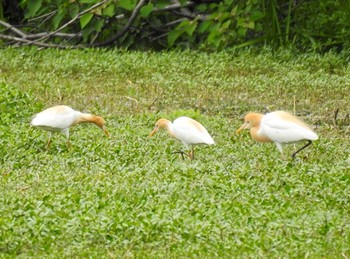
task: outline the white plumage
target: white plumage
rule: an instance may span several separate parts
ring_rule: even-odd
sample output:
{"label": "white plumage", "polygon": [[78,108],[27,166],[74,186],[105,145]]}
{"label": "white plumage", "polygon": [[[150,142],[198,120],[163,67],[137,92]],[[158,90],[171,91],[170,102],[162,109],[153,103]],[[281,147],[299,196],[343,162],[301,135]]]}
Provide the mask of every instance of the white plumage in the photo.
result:
{"label": "white plumage", "polygon": [[79,112],[75,110],[70,107],[63,105],[59,105],[47,109],[39,113],[34,116],[31,122],[31,126],[37,127],[47,131],[49,131],[49,139],[47,145],[48,146],[50,145],[52,132],[61,132],[65,134],[67,141],[68,146],[70,145],[69,140],[69,128],[79,123],[84,123],[82,122],[90,123],[94,123],[104,131],[107,136],[110,136],[105,126],[105,120],[101,117],[89,114]]}
{"label": "white plumage", "polygon": [[173,137],[178,140],[189,150],[190,150],[188,155],[192,161],[194,157],[194,145],[206,144],[209,145],[216,144],[208,132],[203,125],[196,121],[191,118],[183,116],[176,119],[173,123],[166,119],[159,119],[156,124],[154,130],[150,134],[152,137],[160,128],[167,129],[168,133]]}
{"label": "white plumage", "polygon": [[291,115],[285,112],[279,111],[281,112],[273,112],[266,114],[263,118],[261,122],[260,132],[267,135],[272,141],[282,143],[287,143],[296,142],[302,140],[317,140],[318,137],[307,125],[300,121],[296,121],[295,118],[291,119]]}
{"label": "white plumage", "polygon": [[55,132],[64,132],[64,133],[68,132],[69,127],[71,127],[76,119],[78,118],[81,113],[67,106],[55,106],[57,107],[52,107],[45,110],[35,115],[31,122],[32,126],[38,127],[48,131]]}
{"label": "white plumage", "polygon": [[175,120],[174,121],[172,125],[170,124],[174,133],[175,138],[181,141],[188,149],[190,145],[192,145],[205,144],[210,145],[214,144],[214,141],[203,125],[196,121],[188,117],[180,117]]}

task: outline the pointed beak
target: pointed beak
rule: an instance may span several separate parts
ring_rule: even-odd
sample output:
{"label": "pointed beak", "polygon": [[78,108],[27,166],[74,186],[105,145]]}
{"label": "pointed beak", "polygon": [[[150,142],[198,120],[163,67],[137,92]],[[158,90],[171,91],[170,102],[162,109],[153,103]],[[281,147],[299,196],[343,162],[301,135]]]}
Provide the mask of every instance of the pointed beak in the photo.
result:
{"label": "pointed beak", "polygon": [[156,126],[148,136],[151,137],[158,131],[158,127]]}
{"label": "pointed beak", "polygon": [[108,138],[109,136],[110,138],[110,135],[106,127],[104,126],[103,125],[102,129]]}
{"label": "pointed beak", "polygon": [[248,124],[246,123],[244,123],[238,130],[237,128],[236,134],[238,134],[243,130],[247,128]]}

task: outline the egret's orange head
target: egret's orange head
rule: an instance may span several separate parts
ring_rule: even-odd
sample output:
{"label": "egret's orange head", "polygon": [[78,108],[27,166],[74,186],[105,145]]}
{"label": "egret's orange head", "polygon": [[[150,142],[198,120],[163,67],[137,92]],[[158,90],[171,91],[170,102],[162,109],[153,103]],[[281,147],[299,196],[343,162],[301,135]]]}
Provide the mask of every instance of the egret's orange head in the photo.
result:
{"label": "egret's orange head", "polygon": [[162,118],[163,119],[159,119],[156,123],[154,128],[150,134],[149,133],[149,137],[153,136],[158,130],[159,129],[164,129],[168,128],[168,126],[169,120]]}
{"label": "egret's orange head", "polygon": [[102,129],[107,136],[108,138],[110,135],[105,125],[106,123],[106,122],[102,117],[98,116],[94,116],[91,122],[98,126],[98,127]]}
{"label": "egret's orange head", "polygon": [[250,112],[244,118],[244,124],[235,132],[238,133],[245,129],[250,129],[254,127],[259,127],[260,125],[261,120],[263,116],[263,114]]}

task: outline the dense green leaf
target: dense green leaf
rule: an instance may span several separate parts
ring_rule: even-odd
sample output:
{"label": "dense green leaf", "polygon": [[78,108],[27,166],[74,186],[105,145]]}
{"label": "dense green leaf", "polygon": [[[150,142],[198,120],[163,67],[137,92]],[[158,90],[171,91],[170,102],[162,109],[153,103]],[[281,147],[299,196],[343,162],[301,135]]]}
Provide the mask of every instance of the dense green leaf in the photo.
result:
{"label": "dense green leaf", "polygon": [[28,1],[25,12],[25,18],[29,18],[34,17],[40,8],[41,8],[42,4],[42,0],[28,0]]}
{"label": "dense green leaf", "polygon": [[200,4],[196,6],[196,10],[201,11],[199,12],[203,12],[207,10],[208,8],[207,4]]}
{"label": "dense green leaf", "polygon": [[118,6],[127,10],[133,10],[133,9],[135,5],[135,1],[133,0],[119,0],[118,2]]}
{"label": "dense green leaf", "polygon": [[163,8],[169,5],[169,1],[167,0],[157,0],[159,1],[155,1],[154,3],[157,8]]}
{"label": "dense green leaf", "polygon": [[187,19],[184,20],[174,29],[179,30],[179,29],[185,31],[188,26],[190,25],[190,21]]}
{"label": "dense green leaf", "polygon": [[66,9],[60,10],[62,9],[58,10],[57,14],[54,16],[53,21],[52,23],[53,27],[54,30],[58,28],[62,20],[66,14]]}
{"label": "dense green leaf", "polygon": [[99,19],[93,22],[93,27],[96,32],[100,32],[104,24],[104,21],[101,19]]}
{"label": "dense green leaf", "polygon": [[208,40],[210,43],[213,42],[214,38],[220,37],[218,36],[220,35],[219,32],[220,24],[217,23],[210,26],[210,33],[208,37]]}
{"label": "dense green leaf", "polygon": [[168,45],[171,46],[173,45],[178,38],[183,32],[184,31],[178,30],[174,30],[170,32],[169,31],[168,38]]}
{"label": "dense green leaf", "polygon": [[224,31],[228,29],[231,23],[231,20],[227,20],[229,21],[224,22],[220,28],[220,30],[224,30]]}
{"label": "dense green leaf", "polygon": [[69,13],[71,18],[75,18],[78,15],[79,11],[79,5],[78,3],[74,3],[70,5],[69,8]]}
{"label": "dense green leaf", "polygon": [[224,0],[224,2],[225,4],[230,6],[231,5],[233,4],[234,0]]}
{"label": "dense green leaf", "polygon": [[114,4],[110,4],[105,8],[103,10],[103,14],[106,16],[110,17],[114,16],[115,12],[115,6]]}
{"label": "dense green leaf", "polygon": [[253,21],[250,21],[246,22],[246,23],[245,27],[250,29],[254,29],[255,25],[255,22]]}
{"label": "dense green leaf", "polygon": [[91,13],[88,13],[84,14],[84,15],[80,17],[80,25],[82,29],[89,23],[93,16],[93,14]]}
{"label": "dense green leaf", "polygon": [[78,1],[82,4],[95,4],[101,1],[97,0],[80,0]]}
{"label": "dense green leaf", "polygon": [[191,36],[193,35],[193,33],[197,27],[197,21],[191,21],[190,23],[189,21],[188,27],[187,25],[185,30],[188,35]]}
{"label": "dense green leaf", "polygon": [[256,21],[260,20],[265,17],[264,13],[263,13],[259,11],[255,11],[254,13],[253,11],[249,18],[250,21]]}
{"label": "dense green leaf", "polygon": [[3,2],[0,2],[0,20],[4,20],[4,13]]}
{"label": "dense green leaf", "polygon": [[245,36],[247,32],[247,29],[243,27],[242,27],[238,29],[238,34],[241,36]]}
{"label": "dense green leaf", "polygon": [[233,16],[237,15],[238,5],[236,5],[236,6],[232,8],[230,12],[231,16]]}
{"label": "dense green leaf", "polygon": [[[187,23],[181,30],[181,41],[178,41],[179,47],[184,46],[194,48],[208,47],[214,51],[211,41],[212,37],[206,37],[212,32],[206,20],[219,24],[220,36],[220,46],[225,45],[233,47],[244,42],[260,42],[263,37],[266,43],[274,47],[287,45],[303,50],[311,48],[318,51],[323,51],[332,48],[338,50],[350,47],[350,25],[348,21],[350,16],[350,6],[349,1],[332,0],[314,1],[297,1],[289,0],[285,3],[280,1],[263,1],[259,0],[243,1],[228,0],[217,2],[193,1],[182,0],[178,3],[185,6],[190,2],[190,6],[180,12],[166,9],[174,3],[167,0],[159,0],[155,1],[147,1],[133,21],[133,25],[128,28],[124,35],[116,40],[119,46],[141,48],[163,48],[169,45],[165,36],[173,30],[179,30],[176,26],[186,11],[186,16],[200,23],[195,27],[193,23]],[[34,0],[19,0],[18,5],[6,4],[6,13],[3,9],[4,3],[0,5],[0,15],[4,15],[3,19],[22,28],[31,28],[31,33],[35,34],[54,29],[74,18],[82,11],[90,8],[102,1],[96,0],[73,0],[69,1],[57,0],[50,1]],[[113,39],[122,26],[126,24],[139,0],[119,0],[106,2],[90,11],[97,17],[102,17],[104,25],[100,32],[90,39],[97,44],[115,44],[106,39]],[[72,20],[61,32],[78,35],[66,42],[66,38],[56,37],[47,38],[43,41],[63,45],[68,44],[72,45],[81,43],[80,30],[89,24],[89,14],[81,19]],[[15,44],[19,42],[3,39],[6,44]],[[11,34],[10,30],[6,30],[4,34]],[[88,30],[85,30],[84,35],[88,35]],[[89,29],[95,30],[93,26]]]}
{"label": "dense green leaf", "polygon": [[209,27],[212,23],[212,21],[210,20],[206,20],[202,22],[201,22],[199,26],[198,27],[198,31],[199,33],[203,33],[207,31]]}
{"label": "dense green leaf", "polygon": [[140,11],[142,17],[146,17],[149,16],[149,15],[152,11],[154,7],[155,6],[151,3],[150,3],[146,5],[141,8]]}

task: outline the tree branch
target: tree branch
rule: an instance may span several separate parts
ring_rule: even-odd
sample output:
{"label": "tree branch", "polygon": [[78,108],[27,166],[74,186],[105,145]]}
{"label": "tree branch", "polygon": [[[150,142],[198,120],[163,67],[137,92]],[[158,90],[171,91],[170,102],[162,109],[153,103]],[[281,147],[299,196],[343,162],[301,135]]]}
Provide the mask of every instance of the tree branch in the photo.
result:
{"label": "tree branch", "polygon": [[45,14],[44,14],[40,16],[36,17],[33,18],[28,20],[28,22],[30,22],[44,18],[49,17],[53,15],[59,11],[55,10],[49,13]]}
{"label": "tree branch", "polygon": [[117,40],[125,34],[131,26],[139,13],[140,10],[144,4],[145,4],[146,0],[140,0],[139,2],[133,11],[126,25],[116,34],[110,39],[106,41],[101,43],[95,44],[90,45],[90,46],[95,47],[107,46],[111,44]]}
{"label": "tree branch", "polygon": [[[45,32],[34,34],[27,34],[24,32],[18,29],[12,25],[4,21],[1,21],[0,19],[0,24],[19,36],[23,39],[26,39],[31,40],[40,38],[45,37],[50,34],[49,32]],[[58,32],[53,35],[53,36],[57,37],[66,38],[71,38],[80,37],[82,36],[81,33],[75,33],[77,34],[69,33],[62,33]]]}
{"label": "tree branch", "polygon": [[34,45],[47,48],[58,48],[63,49],[76,48],[80,48],[85,47],[81,45],[71,46],[67,46],[55,44],[49,44],[41,42],[32,41],[27,39],[11,36],[0,34],[0,39],[11,40],[18,42],[25,43],[29,45]]}
{"label": "tree branch", "polygon": [[19,30],[10,24],[5,22],[5,21],[0,20],[0,25],[4,26],[5,27],[16,34],[22,37],[22,38],[26,38],[27,35],[20,30]]}
{"label": "tree branch", "polygon": [[[151,0],[138,0],[134,9],[128,13],[131,17],[127,18],[124,13],[110,17],[105,19],[101,32],[105,29],[110,38],[102,42],[96,42],[100,33],[97,33],[94,39],[87,44],[82,44],[71,47],[62,40],[62,44],[50,44],[49,39],[55,37],[62,38],[67,40],[82,37],[81,30],[74,34],[74,31],[80,30],[74,25],[79,26],[79,18],[97,8],[113,0],[102,0],[79,13],[73,18],[54,31],[43,31],[38,27],[55,14],[57,10],[51,12],[29,20],[34,21],[38,20],[39,24],[33,30],[28,24],[24,24],[25,30],[17,25],[12,25],[4,21],[0,21],[0,39],[6,40],[9,44],[24,45],[36,45],[41,47],[54,48],[70,48],[93,47],[102,47],[112,45],[127,33],[131,31],[136,19],[138,19],[141,8]],[[149,25],[156,33],[150,33],[152,41],[165,37],[172,26],[175,26],[186,19],[202,21],[207,19],[208,15],[204,12],[202,13],[195,10],[195,7],[200,3],[217,3],[223,0],[188,0],[184,1],[174,0],[169,0],[168,5],[162,8],[153,8],[151,14],[163,13],[160,16],[171,14],[171,21],[165,24],[152,26],[152,19],[150,19]],[[115,29],[115,23],[116,19],[123,19],[125,24],[120,28]],[[73,33],[63,33],[62,30],[71,25],[74,24]],[[156,36],[152,40],[152,34]],[[147,18],[143,21],[147,22]],[[116,30],[113,35],[113,30]]]}
{"label": "tree branch", "polygon": [[183,5],[182,5],[179,3],[172,4],[167,6],[163,8],[154,8],[152,11],[152,13],[162,12],[166,12],[180,9],[193,6],[195,3],[190,1],[189,2]]}
{"label": "tree branch", "polygon": [[77,14],[74,18],[57,29],[55,31],[51,32],[44,36],[36,40],[37,41],[39,41],[48,38],[53,35],[57,33],[71,24],[76,20],[82,16],[83,15],[100,6],[109,1],[111,0],[103,0],[102,2],[98,3],[83,11]]}
{"label": "tree branch", "polygon": [[163,8],[156,8],[152,10],[152,13],[168,12],[170,11],[177,15],[191,19],[193,19],[197,17],[200,21],[203,21],[207,19],[207,15],[205,15],[199,14],[195,12],[192,12],[187,8],[196,5],[196,3],[191,1],[190,1],[185,4],[181,5],[181,3],[177,0],[174,1],[174,3]]}
{"label": "tree branch", "polygon": [[[185,18],[181,18],[175,21],[170,22],[162,26],[163,28],[166,27],[172,26],[180,23],[185,20],[188,20]],[[151,41],[155,41],[157,40],[168,36],[169,32],[164,32],[166,33],[163,33],[155,37],[151,38]]]}
{"label": "tree branch", "polygon": [[[62,33],[58,32],[53,35],[50,36],[52,36],[62,38],[78,38],[82,37],[82,33],[81,32],[77,33]],[[50,33],[48,32],[41,32],[43,33],[30,34],[26,36],[26,39],[36,39],[41,37],[45,37]]]}

